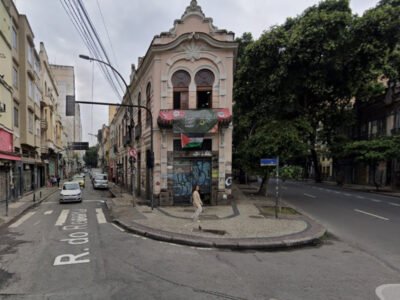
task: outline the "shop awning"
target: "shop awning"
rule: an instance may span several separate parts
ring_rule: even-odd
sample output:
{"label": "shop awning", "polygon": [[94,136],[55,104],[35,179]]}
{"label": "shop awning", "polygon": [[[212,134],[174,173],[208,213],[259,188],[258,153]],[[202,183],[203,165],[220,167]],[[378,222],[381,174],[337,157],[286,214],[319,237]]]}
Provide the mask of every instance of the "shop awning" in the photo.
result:
{"label": "shop awning", "polygon": [[17,161],[21,161],[21,157],[19,156],[14,155],[10,154],[8,154],[0,153],[0,159],[7,160]]}
{"label": "shop awning", "polygon": [[188,131],[195,132],[201,131],[209,125],[208,127],[214,127],[211,125],[215,122],[219,126],[228,127],[232,119],[232,115],[228,108],[220,108],[218,109],[187,110],[161,110],[158,117],[158,124],[160,128],[170,128],[174,127],[174,125],[182,127],[182,123],[186,127],[190,126],[192,130]]}

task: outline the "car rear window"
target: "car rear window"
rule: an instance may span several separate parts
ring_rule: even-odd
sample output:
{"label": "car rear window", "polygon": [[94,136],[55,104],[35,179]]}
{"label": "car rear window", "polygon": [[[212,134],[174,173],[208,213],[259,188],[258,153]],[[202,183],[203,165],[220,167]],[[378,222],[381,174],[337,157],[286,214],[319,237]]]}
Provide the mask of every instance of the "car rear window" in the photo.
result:
{"label": "car rear window", "polygon": [[64,184],[63,189],[64,190],[73,190],[80,189],[79,184],[75,183],[66,183],[68,184]]}
{"label": "car rear window", "polygon": [[97,175],[96,174],[95,179],[102,180],[107,180],[107,175]]}

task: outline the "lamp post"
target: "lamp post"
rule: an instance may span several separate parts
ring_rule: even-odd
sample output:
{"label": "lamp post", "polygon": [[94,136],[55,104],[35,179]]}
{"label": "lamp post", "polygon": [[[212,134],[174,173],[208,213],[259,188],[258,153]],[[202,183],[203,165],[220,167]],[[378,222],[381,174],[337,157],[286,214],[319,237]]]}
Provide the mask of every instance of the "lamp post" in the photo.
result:
{"label": "lamp post", "polygon": [[[154,156],[153,133],[153,116],[151,111],[148,107],[140,105],[133,105],[133,99],[132,99],[129,87],[122,75],[110,64],[101,60],[84,55],[80,54],[79,57],[86,60],[93,61],[103,64],[107,66],[113,70],[119,77],[122,81],[126,88],[131,104],[129,105],[120,105],[122,106],[135,107],[141,109],[145,109],[150,116],[150,164],[148,167],[150,170],[150,196],[151,208],[154,209],[153,184],[153,176],[154,160]],[[92,103],[87,104],[100,104],[98,103]],[[105,103],[101,104],[104,105]]]}

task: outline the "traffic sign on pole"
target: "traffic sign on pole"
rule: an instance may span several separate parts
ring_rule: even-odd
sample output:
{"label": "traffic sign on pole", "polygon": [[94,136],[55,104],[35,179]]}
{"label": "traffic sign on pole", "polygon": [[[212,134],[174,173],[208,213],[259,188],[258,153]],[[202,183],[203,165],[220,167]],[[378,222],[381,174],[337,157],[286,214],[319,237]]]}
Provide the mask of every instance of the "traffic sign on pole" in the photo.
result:
{"label": "traffic sign on pole", "polygon": [[278,158],[264,158],[260,160],[260,166],[277,166],[278,164]]}
{"label": "traffic sign on pole", "polygon": [[137,153],[135,148],[130,148],[129,152],[128,153],[130,157],[132,157],[136,158],[137,157]]}

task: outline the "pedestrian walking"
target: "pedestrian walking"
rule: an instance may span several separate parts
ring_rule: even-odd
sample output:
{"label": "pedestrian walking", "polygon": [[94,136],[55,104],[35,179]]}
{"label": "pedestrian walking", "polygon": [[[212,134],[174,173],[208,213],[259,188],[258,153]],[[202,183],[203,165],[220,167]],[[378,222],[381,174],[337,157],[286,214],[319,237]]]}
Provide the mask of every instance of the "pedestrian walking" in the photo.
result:
{"label": "pedestrian walking", "polygon": [[199,192],[200,188],[197,184],[193,189],[192,194],[192,201],[193,205],[196,209],[195,213],[192,216],[193,222],[199,221],[198,220],[199,216],[203,210],[202,205],[203,207],[203,203],[202,201]]}
{"label": "pedestrian walking", "polygon": [[57,182],[57,185],[59,188],[60,184],[60,177],[58,174],[56,178]]}

